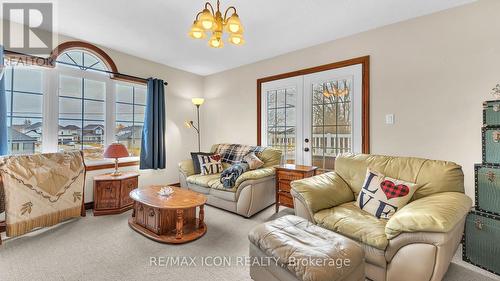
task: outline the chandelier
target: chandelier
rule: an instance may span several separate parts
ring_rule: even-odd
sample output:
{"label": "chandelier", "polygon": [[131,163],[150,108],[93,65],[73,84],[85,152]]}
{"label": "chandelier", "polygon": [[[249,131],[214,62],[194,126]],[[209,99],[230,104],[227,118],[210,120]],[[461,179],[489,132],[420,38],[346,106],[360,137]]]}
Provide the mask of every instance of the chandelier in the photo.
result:
{"label": "chandelier", "polygon": [[[335,97],[343,97],[348,95],[350,90],[350,89],[347,84],[347,80],[343,80],[343,88],[339,87],[340,82],[334,83],[335,82],[327,83],[327,82],[323,84],[323,95],[326,97],[330,97],[334,96]],[[331,90],[329,89],[328,84],[330,84],[331,88]]]}
{"label": "chandelier", "polygon": [[[215,11],[212,5],[206,1],[204,10],[198,13],[194,22],[188,34],[192,39],[202,39],[206,37],[206,32],[211,32],[211,36],[208,42],[208,46],[215,48],[222,48],[224,45],[222,38],[224,31],[230,34],[229,35],[228,42],[236,45],[241,45],[245,42],[243,38],[243,28],[236,10],[234,6],[227,8],[223,17],[220,11],[220,1],[217,0],[217,10]],[[228,17],[228,16],[231,11],[233,13]]]}

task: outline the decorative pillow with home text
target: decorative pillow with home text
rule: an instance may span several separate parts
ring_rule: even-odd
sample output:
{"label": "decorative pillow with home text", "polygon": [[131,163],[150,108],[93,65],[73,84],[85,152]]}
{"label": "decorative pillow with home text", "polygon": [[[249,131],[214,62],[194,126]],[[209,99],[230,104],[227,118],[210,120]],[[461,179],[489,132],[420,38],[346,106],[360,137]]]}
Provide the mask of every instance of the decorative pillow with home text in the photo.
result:
{"label": "decorative pillow with home text", "polygon": [[198,155],[198,160],[200,165],[201,175],[215,174],[223,172],[223,168],[221,160],[221,155],[219,154],[213,154],[211,155]]}
{"label": "decorative pillow with home text", "polygon": [[380,173],[372,170],[368,168],[365,180],[357,199],[357,206],[361,209],[381,219],[388,219],[398,210],[407,204],[410,200],[418,187],[417,184],[387,177]]}

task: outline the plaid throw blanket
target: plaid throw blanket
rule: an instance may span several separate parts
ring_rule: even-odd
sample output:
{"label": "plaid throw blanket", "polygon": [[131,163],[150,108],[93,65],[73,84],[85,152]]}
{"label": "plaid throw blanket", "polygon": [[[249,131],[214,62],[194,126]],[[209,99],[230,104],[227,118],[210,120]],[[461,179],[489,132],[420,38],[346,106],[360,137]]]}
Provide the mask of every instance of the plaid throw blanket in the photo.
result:
{"label": "plaid throw blanket", "polygon": [[219,144],[217,147],[215,152],[221,155],[222,159],[221,161],[226,163],[233,164],[240,163],[245,155],[249,153],[249,152],[253,152],[257,154],[262,152],[264,149],[264,147],[258,146],[253,146],[237,144]]}

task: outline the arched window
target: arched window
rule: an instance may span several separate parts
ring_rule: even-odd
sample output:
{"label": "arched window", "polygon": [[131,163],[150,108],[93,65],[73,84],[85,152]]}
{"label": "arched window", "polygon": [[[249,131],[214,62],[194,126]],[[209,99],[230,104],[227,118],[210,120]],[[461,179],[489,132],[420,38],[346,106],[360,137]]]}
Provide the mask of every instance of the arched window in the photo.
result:
{"label": "arched window", "polygon": [[63,64],[69,66],[76,67],[84,71],[89,70],[107,71],[108,70],[103,61],[96,56],[86,51],[80,50],[71,50],[73,51],[68,51],[61,54],[57,59],[57,63]]}
{"label": "arched window", "polygon": [[146,91],[144,84],[124,81],[120,79],[115,63],[104,51],[93,45],[83,42],[71,41],[59,45],[52,53],[49,59],[50,64],[43,66],[17,66],[8,68],[5,75],[8,107],[9,137],[11,144],[11,154],[27,154],[39,152],[53,152],[74,149],[82,149],[87,160],[102,159],[103,148],[108,144],[118,141],[126,145],[133,156],[138,156],[140,152],[141,135],[144,118]]}

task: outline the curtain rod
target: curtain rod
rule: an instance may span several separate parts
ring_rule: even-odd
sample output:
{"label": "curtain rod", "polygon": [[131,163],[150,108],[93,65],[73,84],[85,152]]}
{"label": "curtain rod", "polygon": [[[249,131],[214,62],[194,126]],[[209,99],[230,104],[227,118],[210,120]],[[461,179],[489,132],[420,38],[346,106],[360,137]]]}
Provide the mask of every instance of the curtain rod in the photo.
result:
{"label": "curtain rod", "polygon": [[[95,71],[103,72],[109,74],[116,75],[118,76],[131,78],[136,80],[140,80],[144,82],[145,83],[147,83],[148,79],[136,76],[121,73],[107,70],[103,70],[91,68],[86,68]],[[51,58],[45,58],[32,55],[14,51],[6,50],[4,50],[4,53],[18,55],[25,56],[37,59],[37,60],[40,59],[44,61],[47,61]],[[68,63],[56,61],[58,63],[64,64],[67,65],[74,65]],[[162,83],[166,86],[167,84],[168,86],[168,82],[167,82]]]}

